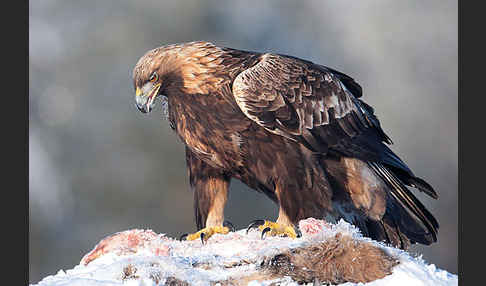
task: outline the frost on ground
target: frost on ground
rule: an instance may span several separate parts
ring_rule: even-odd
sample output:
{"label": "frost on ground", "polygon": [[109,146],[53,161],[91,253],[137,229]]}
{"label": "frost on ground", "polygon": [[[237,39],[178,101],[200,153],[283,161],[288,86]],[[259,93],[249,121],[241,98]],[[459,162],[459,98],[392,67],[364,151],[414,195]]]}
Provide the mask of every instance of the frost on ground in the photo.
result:
{"label": "frost on ground", "polygon": [[385,245],[362,236],[358,229],[342,220],[336,224],[329,224],[323,221],[310,218],[299,222],[302,237],[295,239],[280,237],[267,237],[262,241],[259,230],[251,230],[247,235],[245,229],[225,235],[217,234],[213,236],[203,245],[199,240],[182,242],[148,230],[130,230],[114,234],[104,239],[90,252],[83,257],[79,265],[67,271],[60,270],[57,274],[46,277],[36,285],[42,286],[81,285],[215,285],[299,285],[303,284],[316,285],[324,284],[341,285],[458,285],[458,277],[427,263],[420,258],[411,256],[406,252]]}

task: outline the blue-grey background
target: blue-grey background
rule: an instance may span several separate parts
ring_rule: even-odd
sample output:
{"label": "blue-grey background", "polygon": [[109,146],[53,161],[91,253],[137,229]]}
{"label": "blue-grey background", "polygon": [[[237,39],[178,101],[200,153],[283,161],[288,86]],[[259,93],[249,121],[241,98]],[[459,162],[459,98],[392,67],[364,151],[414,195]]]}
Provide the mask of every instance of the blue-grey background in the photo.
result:
{"label": "blue-grey background", "polygon": [[[160,108],[148,115],[142,114],[135,108],[131,72],[136,62],[147,50],[170,43],[203,40],[234,48],[290,54],[332,67],[353,77],[364,87],[364,99],[375,108],[384,129],[396,143],[392,147],[418,175],[433,185],[441,197],[436,201],[417,194],[440,221],[438,243],[428,247],[413,247],[411,252],[422,253],[424,259],[457,274],[458,117],[457,107],[458,79],[457,1],[353,1],[349,0],[321,1],[165,1],[155,0],[133,1],[124,0],[86,1],[44,0],[30,2],[29,29],[29,281],[35,282],[62,269],[72,268],[101,239],[116,232],[133,228],[149,228],[173,237],[194,230],[192,196],[188,186],[183,145],[163,120]],[[256,218],[277,218],[277,207],[264,196],[251,191],[239,182],[233,181],[225,216],[240,229]]]}

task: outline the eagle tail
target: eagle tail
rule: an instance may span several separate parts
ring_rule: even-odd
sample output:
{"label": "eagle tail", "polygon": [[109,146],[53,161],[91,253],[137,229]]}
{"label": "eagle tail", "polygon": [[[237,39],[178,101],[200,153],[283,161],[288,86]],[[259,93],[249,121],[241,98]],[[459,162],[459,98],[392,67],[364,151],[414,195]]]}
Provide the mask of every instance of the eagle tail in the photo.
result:
{"label": "eagle tail", "polygon": [[383,181],[390,187],[387,193],[387,205],[385,213],[381,221],[377,222],[369,221],[368,230],[371,238],[378,239],[383,238],[396,246],[407,249],[409,243],[418,243],[428,245],[437,241],[437,233],[439,226],[438,222],[434,217],[425,207],[411,192],[405,185],[410,185],[416,187],[433,197],[437,197],[431,186],[421,179],[411,176],[407,177],[402,173],[398,172],[395,168],[374,162],[367,163]]}
{"label": "eagle tail", "polygon": [[365,228],[359,228],[362,229],[366,229],[367,235],[368,236],[377,241],[383,241],[401,249],[408,249],[411,243],[410,239],[402,232],[395,222],[390,212],[386,212],[383,217],[380,221],[376,221],[368,218],[365,222]]}
{"label": "eagle tail", "polygon": [[[431,186],[421,178],[416,177],[406,164],[385,145],[381,143],[382,155],[383,167],[387,169],[389,172],[406,185],[416,188],[420,191],[437,200],[438,195],[435,191],[432,186]],[[383,172],[378,171],[379,175]]]}

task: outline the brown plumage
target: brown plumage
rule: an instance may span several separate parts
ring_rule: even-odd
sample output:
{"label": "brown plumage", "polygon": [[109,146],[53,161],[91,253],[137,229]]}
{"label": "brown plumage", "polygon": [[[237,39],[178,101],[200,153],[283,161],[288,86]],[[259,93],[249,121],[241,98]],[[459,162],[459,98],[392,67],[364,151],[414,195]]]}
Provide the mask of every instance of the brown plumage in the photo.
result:
{"label": "brown plumage", "polygon": [[275,54],[264,54],[219,47],[207,42],[192,42],[161,47],[147,52],[136,64],[133,74],[137,106],[143,112],[151,111],[156,96],[166,96],[168,103],[168,120],[186,147],[186,157],[191,187],[194,191],[195,218],[198,229],[222,224],[224,206],[231,178],[237,178],[253,189],[262,192],[280,206],[278,223],[291,225],[306,217],[322,218],[334,222],[342,218],[358,226],[364,235],[406,249],[410,243],[429,244],[436,241],[438,223],[406,186],[414,187],[434,198],[438,196],[429,184],[414,175],[404,162],[385,145],[392,143],[382,129],[372,107],[361,100],[361,88],[351,77],[327,67],[293,57]]}

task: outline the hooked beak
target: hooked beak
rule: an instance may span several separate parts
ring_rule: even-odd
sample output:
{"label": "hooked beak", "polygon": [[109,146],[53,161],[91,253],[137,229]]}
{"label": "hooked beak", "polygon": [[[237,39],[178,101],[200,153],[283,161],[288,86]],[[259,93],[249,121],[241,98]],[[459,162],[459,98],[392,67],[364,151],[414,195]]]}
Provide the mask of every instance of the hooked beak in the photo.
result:
{"label": "hooked beak", "polygon": [[135,96],[136,104],[137,108],[143,113],[145,113],[150,112],[153,108],[154,103],[154,99],[157,97],[161,84],[157,82],[150,90],[150,91],[145,94],[143,92],[138,86],[136,89],[136,98]]}

